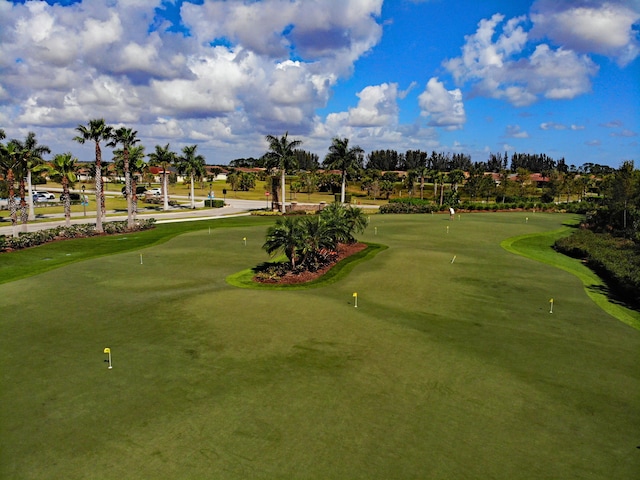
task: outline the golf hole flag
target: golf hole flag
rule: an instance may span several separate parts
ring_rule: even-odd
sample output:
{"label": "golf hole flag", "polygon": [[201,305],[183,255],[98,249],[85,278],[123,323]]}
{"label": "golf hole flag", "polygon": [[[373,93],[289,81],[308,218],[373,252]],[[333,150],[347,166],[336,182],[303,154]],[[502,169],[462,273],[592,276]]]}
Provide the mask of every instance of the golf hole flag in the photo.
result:
{"label": "golf hole flag", "polygon": [[112,369],[111,355],[111,351],[109,347],[105,347],[103,353],[108,354],[108,364],[109,364],[108,368],[111,369]]}
{"label": "golf hole flag", "polygon": [[353,294],[355,305],[356,309],[358,305],[357,304],[358,296],[357,292],[354,292]]}

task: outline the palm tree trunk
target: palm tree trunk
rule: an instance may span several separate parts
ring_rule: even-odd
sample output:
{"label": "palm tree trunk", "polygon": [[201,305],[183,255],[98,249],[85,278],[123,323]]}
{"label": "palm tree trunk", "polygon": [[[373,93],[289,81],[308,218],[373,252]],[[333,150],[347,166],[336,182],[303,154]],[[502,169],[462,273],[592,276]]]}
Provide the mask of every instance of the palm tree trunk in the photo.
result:
{"label": "palm tree trunk", "polygon": [[281,212],[284,213],[286,212],[285,203],[286,196],[285,195],[285,177],[286,173],[284,168],[283,167],[281,174],[281,194],[282,198],[281,199]]}
{"label": "palm tree trunk", "polygon": [[9,197],[8,201],[11,221],[13,230],[12,233],[14,237],[18,237],[17,222],[17,206],[15,201],[14,178],[13,170],[9,169],[7,173],[7,181],[9,188]]}
{"label": "palm tree trunk", "polygon": [[95,167],[95,185],[96,189],[95,193],[96,199],[96,233],[104,233],[102,222],[103,201],[102,188],[101,154],[100,146],[98,142],[96,142],[95,147],[95,154],[96,158]]}
{"label": "palm tree trunk", "polygon": [[65,175],[62,180],[64,209],[65,217],[65,225],[70,228],[71,222],[70,223],[71,210],[69,190],[68,179]]}
{"label": "palm tree trunk", "polygon": [[135,177],[136,176],[133,176],[132,181],[132,214],[134,225],[137,218],[137,193],[136,195],[137,187],[137,183]]}
{"label": "palm tree trunk", "polygon": [[31,170],[27,170],[27,182],[28,196],[27,200],[29,211],[28,220],[31,221],[35,220],[34,202],[33,201],[32,177]]}
{"label": "palm tree trunk", "polygon": [[125,149],[123,153],[124,157],[124,163],[125,185],[125,191],[127,202],[127,228],[132,229],[134,224],[133,219],[132,206],[132,202],[131,179],[129,165],[129,154],[128,149]]}
{"label": "palm tree trunk", "polygon": [[344,204],[345,202],[346,181],[346,171],[343,171],[342,177],[341,194],[341,203]]}
{"label": "palm tree trunk", "polygon": [[163,197],[164,203],[163,208],[165,211],[169,210],[168,194],[167,183],[167,174],[166,169],[163,168]]}
{"label": "palm tree trunk", "polygon": [[19,186],[20,204],[21,230],[23,233],[27,233],[28,214],[28,210],[26,201],[25,182],[24,177],[21,177]]}
{"label": "palm tree trunk", "polygon": [[191,182],[190,186],[191,206],[192,209],[195,209],[195,205],[194,194],[195,194],[194,189],[194,175],[192,171],[190,178]]}

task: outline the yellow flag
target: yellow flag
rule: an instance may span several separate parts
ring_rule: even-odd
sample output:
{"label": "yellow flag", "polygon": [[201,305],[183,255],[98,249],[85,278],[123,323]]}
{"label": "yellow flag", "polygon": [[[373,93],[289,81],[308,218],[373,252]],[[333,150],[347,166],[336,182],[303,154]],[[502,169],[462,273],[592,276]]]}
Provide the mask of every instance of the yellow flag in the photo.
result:
{"label": "yellow flag", "polygon": [[552,297],[550,300],[550,303],[554,303],[552,302],[554,301]]}
{"label": "yellow flag", "polygon": [[353,297],[357,297],[357,293],[355,291],[353,294]]}
{"label": "yellow flag", "polygon": [[108,347],[104,349],[104,353],[106,354],[110,353],[110,347],[109,349]]}

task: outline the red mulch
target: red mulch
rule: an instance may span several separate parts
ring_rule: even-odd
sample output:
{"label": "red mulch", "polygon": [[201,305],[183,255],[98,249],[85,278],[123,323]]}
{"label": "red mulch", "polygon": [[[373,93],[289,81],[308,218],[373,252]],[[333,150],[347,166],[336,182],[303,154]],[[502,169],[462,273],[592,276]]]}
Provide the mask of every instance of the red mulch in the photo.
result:
{"label": "red mulch", "polygon": [[254,281],[262,283],[267,283],[279,285],[286,285],[306,283],[321,277],[327,272],[336,264],[342,260],[367,248],[367,245],[363,243],[356,243],[352,244],[340,244],[337,251],[338,254],[333,263],[315,272],[310,272],[308,271],[300,273],[288,273],[276,281],[263,281],[254,277]]}

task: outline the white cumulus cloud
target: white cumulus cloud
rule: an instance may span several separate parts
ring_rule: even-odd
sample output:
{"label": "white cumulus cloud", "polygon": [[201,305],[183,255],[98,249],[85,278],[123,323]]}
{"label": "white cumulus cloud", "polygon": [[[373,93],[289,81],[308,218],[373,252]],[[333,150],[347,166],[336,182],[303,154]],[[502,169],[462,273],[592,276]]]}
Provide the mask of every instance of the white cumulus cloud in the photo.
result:
{"label": "white cumulus cloud", "polygon": [[529,56],[525,48],[528,44],[529,36],[523,29],[524,17],[518,17],[504,22],[504,15],[496,14],[489,19],[481,20],[475,33],[466,37],[461,56],[444,61],[444,66],[454,77],[459,84],[472,84],[472,95],[477,95],[506,100],[516,106],[527,106],[542,98],[553,99],[570,99],[589,92],[591,88],[591,77],[597,73],[599,67],[586,55],[581,55],[571,50],[560,48],[555,49],[543,43],[537,45]]}
{"label": "white cumulus cloud", "polygon": [[595,53],[611,57],[623,66],[634,60],[640,52],[640,46],[637,33],[637,25],[640,18],[640,6],[639,2],[614,0],[594,2],[590,0],[540,0],[533,5],[531,18],[534,23],[533,34],[546,37],[555,43],[569,49],[583,53]]}
{"label": "white cumulus cloud", "polygon": [[460,89],[447,90],[442,82],[441,83],[435,76],[428,81],[425,89],[418,97],[419,105],[422,111],[423,116],[429,117],[429,125],[440,127],[444,127],[449,130],[461,129],[466,121],[466,117]]}

